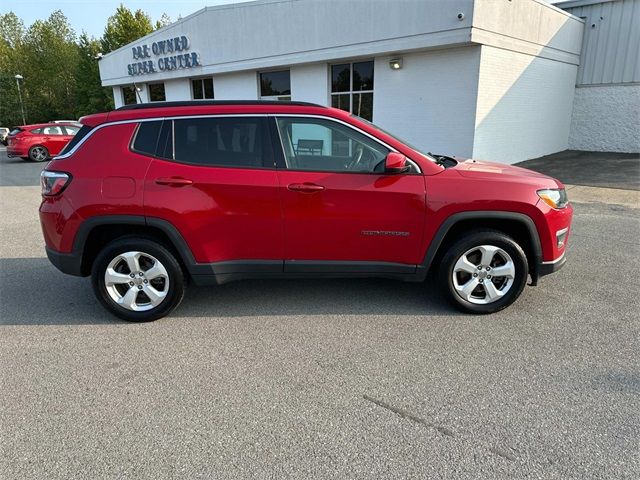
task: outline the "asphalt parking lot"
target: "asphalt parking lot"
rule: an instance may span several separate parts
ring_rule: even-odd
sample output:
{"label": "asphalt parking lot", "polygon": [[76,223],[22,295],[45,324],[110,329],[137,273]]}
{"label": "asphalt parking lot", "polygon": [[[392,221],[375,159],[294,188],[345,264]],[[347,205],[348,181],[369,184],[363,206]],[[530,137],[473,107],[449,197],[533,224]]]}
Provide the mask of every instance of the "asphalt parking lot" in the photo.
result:
{"label": "asphalt parking lot", "polygon": [[0,479],[110,478],[488,478],[640,478],[640,207],[637,201],[619,204],[595,194],[585,203],[577,203],[566,268],[526,290],[515,306],[492,316],[460,315],[439,299],[432,286],[380,280],[249,281],[208,289],[192,289],[172,317],[141,325],[122,323],[107,314],[94,299],[88,280],[62,275],[46,259],[37,215],[40,165],[10,159],[0,150]]}

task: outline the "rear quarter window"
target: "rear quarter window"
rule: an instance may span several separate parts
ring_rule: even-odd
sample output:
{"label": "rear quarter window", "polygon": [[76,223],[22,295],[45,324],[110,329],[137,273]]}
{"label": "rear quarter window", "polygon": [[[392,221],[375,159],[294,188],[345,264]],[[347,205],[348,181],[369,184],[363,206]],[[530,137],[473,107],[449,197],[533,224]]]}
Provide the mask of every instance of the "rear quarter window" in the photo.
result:
{"label": "rear quarter window", "polygon": [[91,132],[93,128],[84,124],[75,135],[66,145],[60,153],[59,155],[63,155],[69,152],[85,137]]}
{"label": "rear quarter window", "polygon": [[155,156],[157,151],[159,134],[163,121],[150,121],[148,122],[143,122],[139,124],[132,144],[132,151],[146,155]]}

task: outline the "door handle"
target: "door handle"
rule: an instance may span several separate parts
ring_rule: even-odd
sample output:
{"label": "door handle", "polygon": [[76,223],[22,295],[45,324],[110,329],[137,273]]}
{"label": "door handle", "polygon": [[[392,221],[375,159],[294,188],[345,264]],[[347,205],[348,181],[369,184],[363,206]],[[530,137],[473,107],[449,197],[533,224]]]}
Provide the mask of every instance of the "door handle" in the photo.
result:
{"label": "door handle", "polygon": [[323,186],[311,183],[294,183],[288,185],[288,190],[295,191],[305,193],[313,193],[324,190],[326,188]]}
{"label": "door handle", "polygon": [[161,177],[156,179],[155,178],[155,183],[159,185],[164,185],[177,187],[191,185],[193,184],[193,181],[191,180],[179,177]]}

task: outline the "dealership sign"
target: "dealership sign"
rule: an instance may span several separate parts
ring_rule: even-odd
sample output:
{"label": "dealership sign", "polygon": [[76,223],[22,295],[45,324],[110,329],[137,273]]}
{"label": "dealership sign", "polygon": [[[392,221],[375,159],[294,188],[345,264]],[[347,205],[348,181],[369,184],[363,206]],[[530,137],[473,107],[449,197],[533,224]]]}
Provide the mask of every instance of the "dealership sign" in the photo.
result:
{"label": "dealership sign", "polygon": [[189,38],[185,36],[180,36],[147,44],[136,46],[132,48],[132,53],[134,62],[127,65],[128,74],[133,76],[182,69],[186,69],[201,66],[199,56],[196,52],[189,52],[190,46]]}

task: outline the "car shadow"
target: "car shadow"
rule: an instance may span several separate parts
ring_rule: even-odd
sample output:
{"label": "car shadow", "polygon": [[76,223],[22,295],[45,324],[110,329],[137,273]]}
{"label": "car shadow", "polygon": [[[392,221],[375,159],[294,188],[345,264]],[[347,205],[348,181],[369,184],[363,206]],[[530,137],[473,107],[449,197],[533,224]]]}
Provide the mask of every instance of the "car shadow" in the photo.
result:
{"label": "car shadow", "polygon": [[[430,283],[410,283],[381,279],[323,279],[319,280],[249,280],[209,287],[190,287],[182,304],[168,317],[244,317],[312,315],[407,315],[411,316],[458,315],[438,294]],[[0,325],[66,325],[126,323],[109,314],[94,297],[89,279],[65,275],[55,269],[46,258],[0,258]]]}

